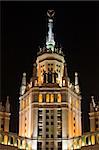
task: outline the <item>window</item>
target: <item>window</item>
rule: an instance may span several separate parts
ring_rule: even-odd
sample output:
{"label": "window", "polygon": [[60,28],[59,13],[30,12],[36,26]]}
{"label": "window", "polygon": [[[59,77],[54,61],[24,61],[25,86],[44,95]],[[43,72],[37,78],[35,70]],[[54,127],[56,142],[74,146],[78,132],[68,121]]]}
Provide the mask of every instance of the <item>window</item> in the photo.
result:
{"label": "window", "polygon": [[42,142],[38,142],[37,145],[38,149],[37,147],[38,150],[42,150]]}
{"label": "window", "polygon": [[46,102],[46,98],[44,93],[42,96],[42,101],[45,102]]}
{"label": "window", "polygon": [[55,117],[51,116],[51,120],[52,119]]}
{"label": "window", "polygon": [[57,102],[57,94],[55,94],[54,97],[54,102]]}
{"label": "window", "polygon": [[51,71],[53,71],[53,68],[51,68]]}
{"label": "window", "polygon": [[46,102],[49,102],[49,94],[46,94]]}
{"label": "window", "polygon": [[53,134],[51,134],[51,138],[53,138]]}
{"label": "window", "polygon": [[49,122],[46,122],[46,125],[49,125]]}
{"label": "window", "polygon": [[42,110],[40,108],[39,111],[40,115],[42,112]]}
{"label": "window", "polygon": [[62,95],[62,102],[66,102],[66,94],[64,92]]}
{"label": "window", "polygon": [[46,128],[46,132],[50,131],[48,130],[50,129]]}
{"label": "window", "polygon": [[98,124],[96,124],[96,128],[99,128]]}
{"label": "window", "polygon": [[58,138],[61,138],[61,136],[62,135],[58,134]]}
{"label": "window", "polygon": [[62,142],[58,142],[58,150],[61,150],[62,146]]}
{"label": "window", "polygon": [[10,138],[10,143],[13,144],[13,137]]}
{"label": "window", "polygon": [[54,100],[54,96],[55,95],[51,94],[51,100],[50,100],[53,104]]}
{"label": "window", "polygon": [[46,116],[46,119],[49,119],[49,116]]}
{"label": "window", "polygon": [[57,112],[59,114],[61,114],[61,109],[58,109]]}
{"label": "window", "polygon": [[43,119],[42,118],[41,114],[39,117],[39,120]]}
{"label": "window", "polygon": [[38,95],[34,95],[34,102],[38,102]]}
{"label": "window", "polygon": [[42,132],[42,128],[39,128],[39,132]]}
{"label": "window", "polygon": [[42,101],[42,94],[39,94],[39,103],[43,102]]}
{"label": "window", "polygon": [[58,94],[58,102],[61,102],[61,94]]}
{"label": "window", "polygon": [[53,122],[51,122],[51,125],[53,125]]}
{"label": "window", "polygon": [[1,129],[4,130],[4,124],[1,124]]}
{"label": "window", "polygon": [[50,144],[48,143],[50,142],[46,142],[46,145]]}
{"label": "window", "polygon": [[51,110],[51,113],[55,112],[53,111],[55,110]]}
{"label": "window", "polygon": [[46,113],[49,113],[49,110],[46,110]]}
{"label": "window", "polygon": [[46,134],[46,138],[49,138],[49,136],[50,135]]}

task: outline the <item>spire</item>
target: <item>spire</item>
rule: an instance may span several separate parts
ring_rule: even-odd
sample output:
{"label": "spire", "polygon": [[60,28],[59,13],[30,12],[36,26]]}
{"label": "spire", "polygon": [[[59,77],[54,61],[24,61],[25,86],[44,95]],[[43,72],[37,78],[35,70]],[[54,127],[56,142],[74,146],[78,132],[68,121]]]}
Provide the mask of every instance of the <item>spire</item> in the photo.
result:
{"label": "spire", "polygon": [[54,50],[55,43],[54,39],[54,35],[52,31],[53,25],[53,19],[52,19],[55,13],[55,11],[53,10],[48,10],[47,12],[48,18],[49,16],[48,23],[48,28],[49,28],[48,32],[48,36],[46,40],[46,46],[49,50],[50,47],[53,52]]}
{"label": "spire", "polygon": [[93,107],[95,108],[96,105],[94,100],[94,96],[91,96]]}
{"label": "spire", "polygon": [[68,86],[68,81],[66,80],[68,80],[67,67],[66,63],[64,63],[64,67],[63,76],[62,80],[63,78],[63,86]]}
{"label": "spire", "polygon": [[25,93],[26,85],[26,73],[23,73],[22,83],[21,86],[20,91],[20,95],[23,95]]}
{"label": "spire", "polygon": [[78,78],[78,74],[79,73],[75,72],[75,90],[78,94],[79,93],[79,89]]}
{"label": "spire", "polygon": [[10,112],[10,105],[9,100],[9,96],[7,96],[6,105],[6,112]]}
{"label": "spire", "polygon": [[67,72],[67,65],[68,64],[64,63],[64,70],[63,77],[67,78],[68,77]]}

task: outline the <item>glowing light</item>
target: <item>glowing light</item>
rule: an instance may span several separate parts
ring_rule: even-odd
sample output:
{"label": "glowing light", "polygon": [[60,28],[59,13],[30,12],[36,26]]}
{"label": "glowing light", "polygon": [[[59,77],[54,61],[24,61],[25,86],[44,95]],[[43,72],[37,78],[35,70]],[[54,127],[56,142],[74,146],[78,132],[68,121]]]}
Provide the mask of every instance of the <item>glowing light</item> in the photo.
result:
{"label": "glowing light", "polygon": [[39,103],[42,103],[42,94],[39,94]]}
{"label": "glowing light", "polygon": [[61,94],[58,94],[58,102],[61,103]]}
{"label": "glowing light", "polygon": [[55,95],[51,94],[51,101],[53,104],[54,100],[54,96]]}
{"label": "glowing light", "polygon": [[46,94],[46,102],[49,102],[49,94]]}

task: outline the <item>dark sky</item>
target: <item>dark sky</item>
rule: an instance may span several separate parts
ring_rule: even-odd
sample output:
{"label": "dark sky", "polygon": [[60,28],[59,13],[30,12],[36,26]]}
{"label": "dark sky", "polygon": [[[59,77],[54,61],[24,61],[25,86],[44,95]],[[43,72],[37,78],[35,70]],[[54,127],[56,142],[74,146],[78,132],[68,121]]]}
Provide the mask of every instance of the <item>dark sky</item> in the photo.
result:
{"label": "dark sky", "polygon": [[47,32],[47,20],[46,13],[48,9],[54,9],[56,13],[55,15],[54,24],[55,39],[59,46],[61,45],[66,56],[66,60],[68,67],[68,73],[70,78],[74,83],[74,73],[76,70],[79,74],[79,81],[81,90],[82,100],[82,117],[83,131],[89,130],[88,119],[89,104],[91,95],[95,95],[97,102],[99,94],[99,57],[98,53],[99,49],[99,2],[2,2],[1,21],[2,28],[1,29],[1,43],[2,41],[1,50],[2,57],[1,66],[1,97],[4,104],[7,95],[11,96],[10,97],[11,109],[12,116],[11,114],[11,122],[10,126],[12,132],[18,132],[18,119],[19,91],[21,83],[22,73],[26,71],[28,80],[32,75],[32,69],[33,61],[35,58],[38,50],[38,46],[44,46]]}

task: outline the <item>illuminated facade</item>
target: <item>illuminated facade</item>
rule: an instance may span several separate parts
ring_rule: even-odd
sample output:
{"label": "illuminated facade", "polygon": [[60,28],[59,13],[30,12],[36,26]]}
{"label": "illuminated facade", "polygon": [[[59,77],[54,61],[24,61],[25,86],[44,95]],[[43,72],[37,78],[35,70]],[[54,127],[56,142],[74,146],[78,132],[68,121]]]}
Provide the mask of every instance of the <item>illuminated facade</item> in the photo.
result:
{"label": "illuminated facade", "polygon": [[89,115],[90,123],[90,130],[91,132],[98,131],[99,129],[99,101],[98,104],[95,103],[94,98],[92,95],[92,100],[90,104],[90,111]]}
{"label": "illuminated facade", "polygon": [[[37,57],[36,61],[33,65],[33,73],[29,83],[27,83],[26,78],[26,73],[23,73],[22,83],[20,90],[20,96],[19,101],[20,99],[19,122],[19,134],[11,133],[9,132],[10,110],[10,106],[8,98],[6,104],[5,110],[1,102],[0,105],[0,149],[11,149],[11,147],[15,147],[12,149],[17,149],[17,148],[21,149],[34,150],[59,150],[84,149],[88,148],[93,149],[93,146],[97,150],[99,149],[99,104],[96,105],[92,96],[92,101],[90,104],[90,114],[89,112],[90,120],[90,132],[83,134],[82,135],[81,114],[81,99],[80,90],[78,82],[78,75],[75,71],[75,80],[74,84],[70,82],[70,79],[67,72],[67,65],[65,61],[63,52],[61,47],[57,48],[55,44],[54,35],[52,30],[53,26],[54,11],[50,9],[47,13],[48,17],[48,35],[46,39],[46,47],[40,48],[38,54],[37,52]],[[2,120],[5,120],[3,125]],[[9,145],[8,147],[4,145]]]}
{"label": "illuminated facade", "polygon": [[81,118],[81,99],[78,82],[78,77],[76,72],[75,75],[75,85],[71,84],[67,72],[67,67],[62,50],[62,48],[56,48],[55,46],[54,35],[52,31],[53,24],[53,20],[52,16],[54,12],[55,11],[49,11],[48,14],[49,15],[48,22],[48,36],[46,40],[46,47],[40,48],[40,50],[37,54],[37,59],[34,65],[33,66],[33,76],[30,81],[30,82],[27,86],[26,81],[26,75],[24,72],[23,75],[22,84],[20,92],[21,96],[20,97],[20,101],[19,124],[19,135],[21,136],[35,139],[35,140],[32,144],[33,149],[35,150],[40,149],[61,150],[61,149],[65,150],[66,148],[69,144],[66,139],[68,139],[82,135]]}
{"label": "illuminated facade", "polygon": [[2,105],[2,102],[0,102],[0,131],[2,131],[9,132],[9,128],[10,118],[11,113],[10,115],[10,106],[8,96],[7,99],[5,107]]}

